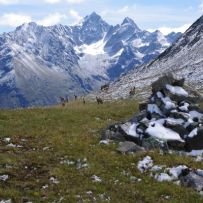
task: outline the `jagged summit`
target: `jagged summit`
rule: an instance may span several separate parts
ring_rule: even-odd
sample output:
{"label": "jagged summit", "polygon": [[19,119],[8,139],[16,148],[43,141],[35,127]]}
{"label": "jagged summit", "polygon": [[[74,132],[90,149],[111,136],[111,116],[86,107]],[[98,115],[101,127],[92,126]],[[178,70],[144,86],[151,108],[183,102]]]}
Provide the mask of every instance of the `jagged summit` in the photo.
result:
{"label": "jagged summit", "polygon": [[128,17],[126,17],[121,24],[121,26],[128,26],[133,27],[136,31],[140,31],[140,29],[136,24],[133,19],[132,19]]}
{"label": "jagged summit", "polygon": [[37,28],[35,27],[40,26],[35,22],[28,22],[30,23],[25,23],[21,25],[16,28],[16,31],[21,30],[27,30],[29,28]]}
{"label": "jagged summit", "polygon": [[93,12],[89,15],[88,15],[83,19],[86,20],[93,20],[91,19],[96,20],[100,20],[101,18],[102,17],[95,12]]}
{"label": "jagged summit", "polygon": [[[180,33],[177,33],[178,37],[177,41],[173,42],[172,45],[156,58],[156,59],[149,63],[138,67],[134,67],[134,69],[123,77],[117,82],[115,82],[109,90],[109,94],[103,95],[106,98],[111,97],[112,93],[115,97],[113,98],[126,97],[130,96],[128,90],[133,87],[135,87],[137,92],[136,98],[144,99],[149,95],[150,84],[162,75],[170,71],[181,77],[185,78],[187,83],[191,86],[193,86],[201,92],[199,93],[203,93],[203,58],[202,60],[203,52],[203,16],[202,16],[195,22],[194,22],[186,32],[180,36]],[[170,39],[174,39],[173,32],[166,37],[170,36]],[[159,40],[160,42],[164,42],[162,36]],[[171,42],[170,40],[167,41]]]}
{"label": "jagged summit", "polygon": [[160,30],[156,30],[152,33],[158,34],[162,34],[163,35]]}

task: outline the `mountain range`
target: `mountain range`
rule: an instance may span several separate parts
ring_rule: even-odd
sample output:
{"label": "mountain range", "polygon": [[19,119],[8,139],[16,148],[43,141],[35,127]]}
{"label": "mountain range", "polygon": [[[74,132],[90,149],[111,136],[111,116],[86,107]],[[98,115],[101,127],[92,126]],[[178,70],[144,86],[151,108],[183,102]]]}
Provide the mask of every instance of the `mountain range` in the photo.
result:
{"label": "mountain range", "polygon": [[157,80],[160,76],[171,72],[175,74],[181,78],[185,78],[187,84],[188,84],[195,89],[199,90],[200,93],[203,93],[203,16],[202,16],[195,22],[194,22],[188,30],[171,46],[162,53],[154,60],[148,63],[133,69],[123,76],[116,81],[111,84],[108,92],[100,92],[100,97],[107,99],[116,99],[125,98],[129,97],[129,92],[131,88],[135,87],[136,91],[135,97],[141,100],[146,99],[149,95],[151,89],[150,87],[153,81]]}
{"label": "mountain range", "polygon": [[160,31],[150,32],[140,29],[133,20],[128,17],[124,19],[122,23],[115,26],[110,25],[106,22],[97,14],[95,12],[85,17],[78,25],[70,26],[57,25],[46,27],[38,25],[33,22],[21,25],[11,32],[0,34],[0,108],[6,108],[29,107],[36,106],[53,105],[59,102],[59,97],[67,97],[72,98],[74,94],[79,95],[84,95],[94,90],[99,89],[101,85],[117,79],[120,75],[125,74],[136,67],[149,62],[154,59],[182,35],[181,33],[171,33],[165,37]]}

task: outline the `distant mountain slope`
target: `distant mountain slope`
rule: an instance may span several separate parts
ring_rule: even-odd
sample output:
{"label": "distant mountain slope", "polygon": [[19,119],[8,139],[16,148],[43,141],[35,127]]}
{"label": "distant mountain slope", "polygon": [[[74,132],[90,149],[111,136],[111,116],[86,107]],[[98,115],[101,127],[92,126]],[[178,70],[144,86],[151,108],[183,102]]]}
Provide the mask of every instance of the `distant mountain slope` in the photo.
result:
{"label": "distant mountain slope", "polygon": [[202,15],[179,39],[175,43],[153,61],[145,65],[135,68],[115,82],[111,84],[110,88],[108,93],[103,93],[99,95],[107,99],[125,98],[129,96],[129,92],[131,87],[136,87],[136,98],[141,99],[146,98],[150,90],[150,86],[152,82],[156,80],[159,76],[168,72],[172,72],[176,74],[181,77],[185,78],[187,83],[199,90],[203,93],[203,30],[203,17]]}
{"label": "distant mountain slope", "polygon": [[49,105],[55,104],[59,101],[59,97],[73,97],[74,94],[83,95],[93,90],[97,89],[103,84],[117,78],[122,74],[129,71],[134,67],[150,61],[164,51],[174,40],[180,36],[180,33],[171,33],[171,35],[165,36],[158,31],[151,33],[146,31],[142,31],[131,18],[125,18],[121,25],[112,26],[105,22],[100,16],[94,12],[90,15],[85,17],[79,25],[71,26],[65,26],[59,25],[48,27],[39,26],[35,23],[30,23],[17,27],[15,31],[0,35],[0,108],[8,108]]}

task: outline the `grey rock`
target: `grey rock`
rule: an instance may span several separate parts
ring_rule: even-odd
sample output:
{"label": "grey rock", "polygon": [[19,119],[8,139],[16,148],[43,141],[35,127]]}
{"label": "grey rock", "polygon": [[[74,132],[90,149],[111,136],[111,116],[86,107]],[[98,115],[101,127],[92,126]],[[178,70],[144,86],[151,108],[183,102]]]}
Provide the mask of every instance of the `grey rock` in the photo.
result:
{"label": "grey rock", "polygon": [[155,93],[157,92],[165,89],[167,84],[172,85],[176,82],[176,80],[173,74],[172,73],[168,73],[163,76],[159,78],[159,79],[152,83],[152,92]]}
{"label": "grey rock", "polygon": [[143,110],[143,111],[132,116],[132,118],[128,121],[134,123],[135,123],[139,122],[147,116],[147,114],[146,110]]}
{"label": "grey rock", "polygon": [[203,98],[202,94],[201,94],[193,87],[191,87],[187,85],[184,86],[184,87],[187,92],[189,93],[189,97],[188,97],[187,101],[190,102],[194,104],[198,104],[203,102]]}
{"label": "grey rock", "polygon": [[[190,102],[186,101],[187,97],[177,96],[170,93],[166,88],[166,84],[171,84],[169,85],[175,86],[179,85],[180,88],[184,83],[183,79],[179,80],[174,77],[173,74],[169,74],[165,75],[153,83],[152,87],[153,91],[152,96],[148,99],[148,103],[140,103],[139,108],[141,112],[139,114],[135,114],[132,119],[127,122],[123,124],[119,124],[114,132],[118,132],[126,141],[132,141],[145,148],[146,149],[157,149],[166,150],[166,151],[170,149],[191,151],[193,149],[203,149],[203,127],[199,127],[203,124],[203,119],[193,118],[193,122],[191,119],[192,115],[194,118],[195,112],[190,112],[189,107],[196,110],[198,116],[198,112],[202,112],[199,107]],[[157,124],[171,130],[179,135],[177,140],[167,138],[167,140],[155,138],[155,136],[147,130],[149,127],[155,127],[156,123]],[[129,134],[129,130],[133,123],[137,124],[136,125],[136,137]],[[198,131],[196,136],[191,137],[187,137],[194,128],[198,127]],[[182,138],[180,140],[179,136]]]}
{"label": "grey rock", "polygon": [[149,105],[145,102],[141,103],[139,103],[139,110],[141,111],[145,111],[147,109],[147,105]]}
{"label": "grey rock", "polygon": [[185,148],[185,141],[181,141],[183,142],[176,140],[172,141],[172,140],[168,141],[167,140],[168,147],[174,150],[184,150]]}
{"label": "grey rock", "polygon": [[181,78],[183,79],[176,80],[173,84],[174,86],[178,86],[183,87],[185,82],[185,78]]}
{"label": "grey rock", "polygon": [[167,151],[168,150],[167,143],[165,142],[163,142],[159,140],[152,137],[148,137],[150,138],[143,138],[142,140],[142,144],[141,144],[144,149],[149,150],[159,149],[163,149]]}
{"label": "grey rock", "polygon": [[186,127],[188,128],[186,128],[188,132],[190,132],[196,128],[199,127],[199,123],[198,122],[194,122],[192,123],[188,126]]}
{"label": "grey rock", "polygon": [[131,122],[127,122],[125,123],[120,125],[120,128],[123,129],[121,130],[125,132],[125,134],[128,134],[130,128],[132,124]]}
{"label": "grey rock", "polygon": [[192,172],[189,172],[189,174],[185,176],[182,176],[180,179],[182,185],[187,187],[191,187],[196,190],[198,191],[202,191],[203,189],[203,177],[199,175],[194,171],[190,171]]}
{"label": "grey rock", "polygon": [[123,133],[119,132],[118,127],[116,129],[116,124],[115,126],[113,125],[110,126],[102,132],[101,140],[109,140],[107,139],[111,140],[120,141],[125,141],[125,137]]}
{"label": "grey rock", "polygon": [[187,129],[182,125],[175,123],[177,124],[174,123],[166,122],[164,126],[167,128],[169,128],[178,133],[181,137],[182,138],[184,139],[188,134],[189,133]]}
{"label": "grey rock", "polygon": [[163,104],[162,100],[159,98],[155,97],[154,103],[159,107],[161,107]]}
{"label": "grey rock", "polygon": [[184,101],[188,101],[189,103],[189,97],[175,94],[172,94],[169,90],[165,89],[164,90],[165,95],[166,95],[172,99],[170,100],[177,102],[178,103]]}
{"label": "grey rock", "polygon": [[117,147],[117,151],[121,152],[122,153],[137,152],[144,152],[145,150],[144,148],[137,145],[133,142],[126,141],[121,143],[120,142],[118,149]]}
{"label": "grey rock", "polygon": [[155,113],[150,113],[151,119],[155,119],[158,120],[164,117],[164,116],[159,115],[161,114]]}
{"label": "grey rock", "polygon": [[201,107],[197,104],[195,104],[197,105],[193,104],[188,107],[189,111],[196,111],[203,114],[203,110],[199,108]]}
{"label": "grey rock", "polygon": [[144,132],[149,126],[150,121],[147,119],[143,119],[143,120],[139,122],[139,124],[137,128],[138,128],[140,129]]}
{"label": "grey rock", "polygon": [[186,121],[188,121],[189,117],[190,117],[187,113],[181,112],[177,112],[173,111],[175,112],[170,112],[169,116],[176,119],[182,119]]}
{"label": "grey rock", "polygon": [[203,148],[203,127],[199,127],[197,131],[197,135],[193,136],[192,138],[188,137],[186,139],[186,149],[187,151],[196,150],[202,150]]}

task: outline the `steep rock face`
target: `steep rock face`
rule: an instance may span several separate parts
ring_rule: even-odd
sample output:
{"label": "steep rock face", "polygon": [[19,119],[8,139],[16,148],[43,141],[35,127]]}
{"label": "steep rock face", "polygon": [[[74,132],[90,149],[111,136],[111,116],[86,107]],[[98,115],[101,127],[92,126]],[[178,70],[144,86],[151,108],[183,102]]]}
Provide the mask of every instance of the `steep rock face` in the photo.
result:
{"label": "steep rock face", "polygon": [[72,26],[70,27],[71,31],[71,35],[74,41],[77,45],[81,45],[85,44],[89,45],[98,41],[101,40],[109,29],[110,27],[110,25],[103,20],[99,15],[94,12],[90,15],[86,16],[82,22],[81,21],[81,25]]}
{"label": "steep rock face", "polygon": [[[171,35],[165,36],[160,32],[156,31],[152,33],[142,30],[137,26],[133,20],[129,18],[125,18],[120,25],[113,26],[109,26],[104,23],[101,19],[102,18],[97,16],[97,23],[101,24],[100,33],[96,36],[99,38],[92,40],[92,44],[84,44],[78,43],[75,47],[75,49],[78,54],[80,67],[86,68],[88,63],[92,68],[90,69],[97,69],[101,73],[103,77],[107,76],[111,80],[118,78],[121,74],[126,73],[134,67],[150,61],[155,58],[161,53],[175,40],[179,37],[180,33],[172,33]],[[87,25],[90,20],[95,14],[92,14],[84,19],[84,20],[78,28],[82,29],[83,27]],[[76,32],[73,37],[78,35],[81,32]],[[82,38],[80,35],[76,38]],[[89,32],[91,35],[92,29]],[[92,26],[88,26],[87,30],[88,28]]]}
{"label": "steep rock face", "polygon": [[1,102],[1,107],[10,107],[23,106],[21,107],[36,105],[42,105],[56,103],[60,95],[64,95],[71,94],[72,91],[78,91],[81,93],[85,92],[85,88],[81,88],[81,85],[77,78],[78,74],[74,75],[79,68],[77,64],[78,58],[73,49],[72,43],[66,34],[66,30],[62,27],[55,28],[55,30],[36,25],[35,22],[18,27],[14,32],[2,35],[4,42],[1,46],[0,65],[1,69],[0,84],[1,96],[0,94]]}
{"label": "steep rock face", "polygon": [[117,78],[132,69],[132,67],[148,62],[158,55],[169,46],[169,38],[157,31],[153,33],[143,31],[129,18],[125,18],[121,25],[111,26],[103,20],[100,16],[94,12],[90,15],[85,17],[79,25],[71,26],[67,26],[59,25],[47,27],[40,26],[35,23],[29,23],[18,27],[12,32],[0,35],[0,107],[5,108],[51,105],[59,102],[59,97],[73,97],[74,94],[83,95],[93,90],[98,89],[101,85]]}
{"label": "steep rock face", "polygon": [[185,78],[187,83],[195,87],[202,92],[203,88],[203,62],[202,58],[203,54],[203,15],[171,46],[167,49],[161,54],[153,61],[145,65],[140,66],[135,68],[115,82],[110,86],[108,93],[104,93],[102,96],[107,99],[115,99],[123,97],[129,97],[129,92],[132,87],[135,87],[136,91],[135,97],[138,99],[142,99],[149,96],[150,88],[151,83],[157,79],[160,76],[168,72],[172,72],[181,77]]}

